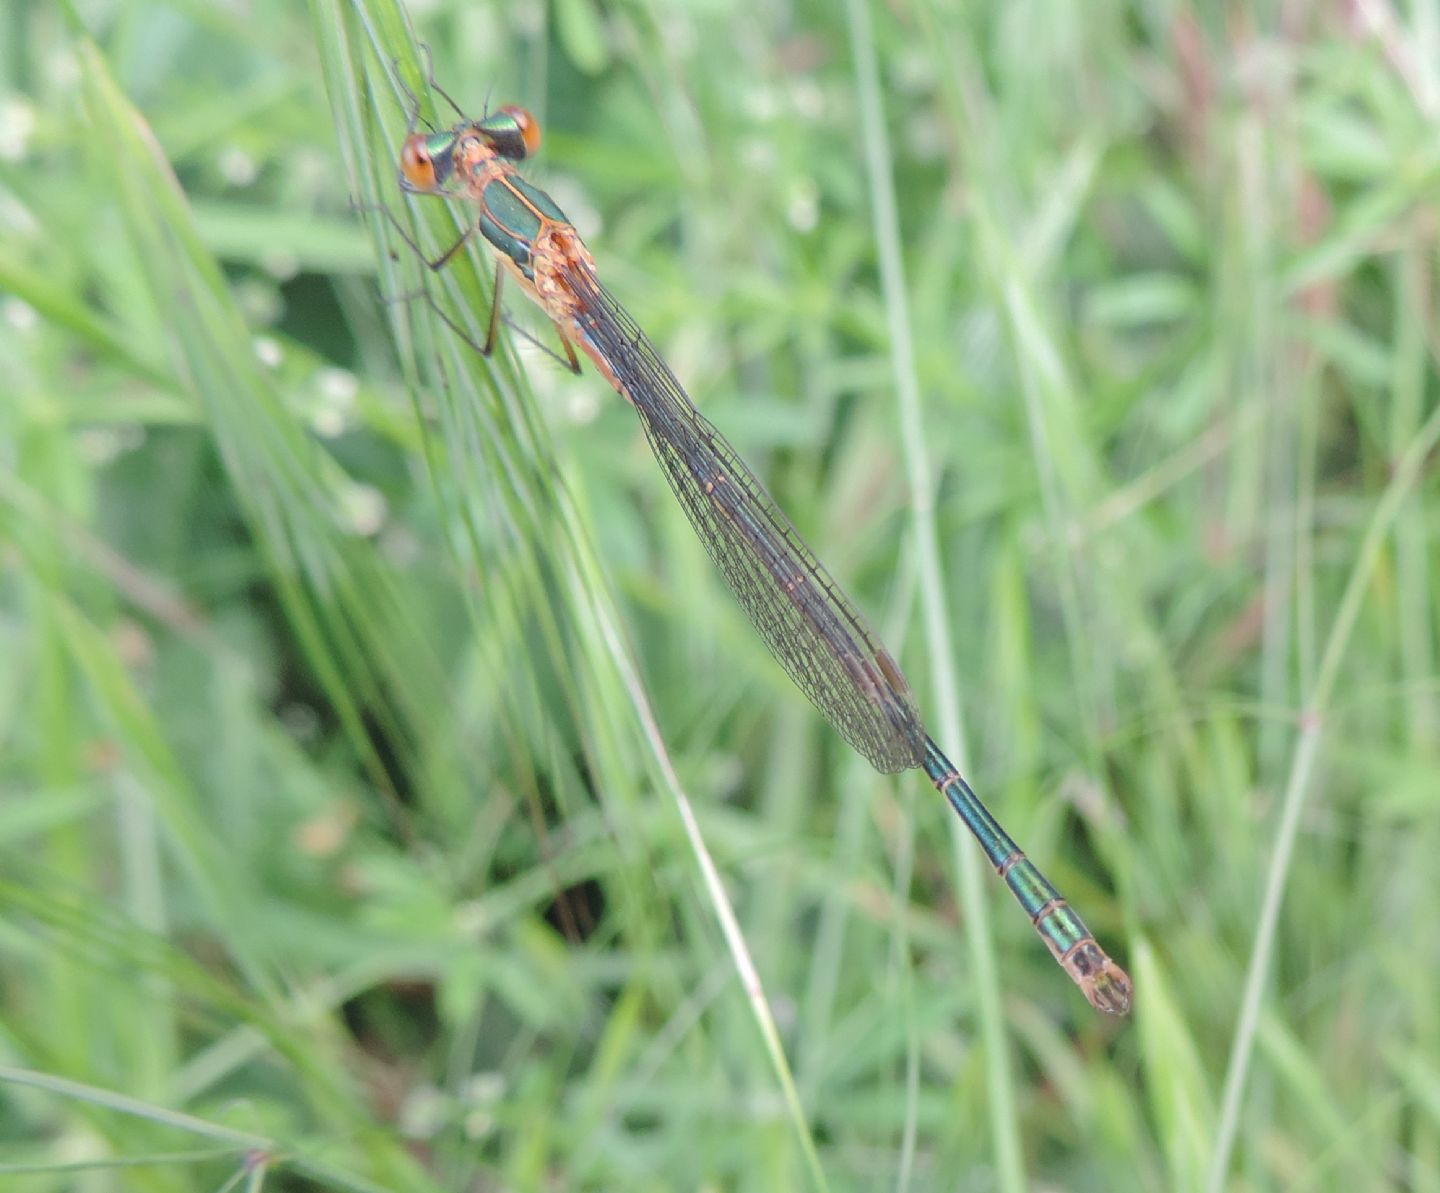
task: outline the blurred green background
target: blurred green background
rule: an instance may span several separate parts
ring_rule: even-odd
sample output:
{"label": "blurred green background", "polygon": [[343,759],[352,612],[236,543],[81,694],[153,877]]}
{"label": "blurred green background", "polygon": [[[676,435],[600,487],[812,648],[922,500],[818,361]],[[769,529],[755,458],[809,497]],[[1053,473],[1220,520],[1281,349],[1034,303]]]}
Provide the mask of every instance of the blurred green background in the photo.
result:
{"label": "blurred green background", "polygon": [[[620,0],[412,4],[408,17],[385,1],[9,4],[0,15],[0,1164],[5,1189],[1440,1190],[1440,600],[1436,290],[1440,4],[1055,2]],[[406,79],[436,120],[416,42],[432,47],[435,78],[468,110],[519,101],[541,117],[547,141],[527,173],[569,212],[608,282],[901,658],[938,739],[1137,982],[1130,1019],[1099,1017],[1071,987],[922,775],[876,776],[793,689],[717,579],[624,405],[590,369],[575,379],[517,335],[483,361],[436,314],[484,334],[490,265],[480,249],[432,279],[373,204],[438,253],[465,215],[394,185]],[[546,344],[553,336],[513,293],[513,321]]]}

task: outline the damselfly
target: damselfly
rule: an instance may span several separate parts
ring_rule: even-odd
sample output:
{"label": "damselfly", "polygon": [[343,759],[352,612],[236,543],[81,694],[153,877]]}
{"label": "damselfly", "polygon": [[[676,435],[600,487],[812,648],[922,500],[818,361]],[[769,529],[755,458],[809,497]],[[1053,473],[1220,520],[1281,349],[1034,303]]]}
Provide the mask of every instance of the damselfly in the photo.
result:
{"label": "damselfly", "polygon": [[1098,1010],[1127,1013],[1133,988],[1127,974],[1107,956],[1076,913],[1008,835],[928,734],[900,667],[744,462],[716,428],[699,413],[645,334],[599,280],[591,255],[570,222],[549,196],[520,177],[515,164],[534,155],[540,141],[540,126],[522,107],[505,106],[492,115],[428,134],[409,132],[400,156],[401,185],[410,192],[464,199],[475,206],[475,218],[453,247],[427,265],[441,269],[477,231],[497,253],[496,283],[487,339],[481,350],[489,352],[496,333],[502,281],[508,274],[557,326],[571,368],[578,372],[577,346],[637,412],[650,446],[700,539],[769,649],[832,725],[882,773],[922,767],[975,837],[1059,963]]}

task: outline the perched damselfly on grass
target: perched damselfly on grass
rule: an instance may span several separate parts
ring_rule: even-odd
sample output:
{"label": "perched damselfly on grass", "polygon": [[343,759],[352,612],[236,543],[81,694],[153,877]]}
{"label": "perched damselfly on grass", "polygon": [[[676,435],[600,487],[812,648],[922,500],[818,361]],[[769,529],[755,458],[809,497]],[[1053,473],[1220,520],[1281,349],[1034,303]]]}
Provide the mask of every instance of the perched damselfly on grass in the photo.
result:
{"label": "perched damselfly on grass", "polygon": [[926,731],[910,687],[893,657],[724,436],[699,413],[647,337],[598,277],[593,259],[571,223],[550,196],[522,179],[515,164],[533,156],[540,142],[539,124],[525,109],[508,105],[478,120],[462,118],[449,129],[415,133],[415,113],[400,155],[401,185],[410,192],[464,200],[473,206],[474,217],[457,242],[427,265],[441,269],[477,231],[497,255],[496,283],[484,353],[492,349],[499,321],[501,282],[510,276],[558,329],[570,368],[578,372],[577,347],[634,408],[658,462],[705,548],[770,650],[830,723],[882,773],[921,767],[971,831],[1063,969],[1097,1009],[1122,1015],[1130,1009],[1132,988],[1128,975],[1108,957],[1077,914],[1005,831]]}

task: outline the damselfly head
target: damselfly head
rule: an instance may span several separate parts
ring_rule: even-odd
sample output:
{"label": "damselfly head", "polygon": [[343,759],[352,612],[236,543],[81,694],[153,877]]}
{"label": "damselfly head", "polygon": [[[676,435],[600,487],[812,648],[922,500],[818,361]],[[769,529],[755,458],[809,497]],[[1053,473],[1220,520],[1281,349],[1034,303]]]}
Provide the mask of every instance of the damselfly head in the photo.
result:
{"label": "damselfly head", "polygon": [[400,155],[400,173],[405,189],[420,192],[433,192],[442,185],[451,172],[453,164],[453,152],[456,141],[453,131],[431,134],[412,133],[405,138]]}
{"label": "damselfly head", "polygon": [[533,156],[538,150],[541,139],[540,124],[529,111],[517,105],[506,105],[497,110],[495,114],[475,123],[474,129],[484,137],[490,148],[500,156],[517,161]]}

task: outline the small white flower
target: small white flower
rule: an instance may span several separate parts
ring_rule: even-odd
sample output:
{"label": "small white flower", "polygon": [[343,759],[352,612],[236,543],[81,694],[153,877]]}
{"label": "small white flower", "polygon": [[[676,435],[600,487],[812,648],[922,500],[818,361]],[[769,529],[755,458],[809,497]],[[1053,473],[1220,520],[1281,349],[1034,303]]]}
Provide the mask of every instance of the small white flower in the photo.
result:
{"label": "small white flower", "polygon": [[576,383],[568,386],[564,408],[568,420],[578,425],[587,425],[593,422],[600,414],[601,404],[596,389],[593,385]]}
{"label": "small white flower", "polygon": [[38,324],[39,318],[33,307],[18,298],[11,296],[0,302],[0,319],[14,330],[23,334],[33,331]]}
{"label": "small white flower", "polygon": [[345,526],[353,533],[367,538],[377,533],[383,525],[388,511],[384,495],[375,487],[360,483],[351,483],[341,494],[341,513]]}
{"label": "small white flower", "polygon": [[288,251],[276,250],[262,255],[261,260],[262,266],[269,275],[279,281],[288,281],[298,274],[300,267],[300,263],[296,255]]}
{"label": "small white flower", "polygon": [[27,154],[36,125],[34,106],[22,96],[12,95],[0,100],[0,160],[15,162],[21,161]]}
{"label": "small white flower", "polygon": [[327,403],[343,411],[347,411],[353,407],[358,391],[358,380],[351,371],[328,366],[320,371],[317,380],[321,394]]}
{"label": "small white flower", "polygon": [[794,80],[790,88],[790,98],[797,116],[810,121],[819,121],[825,114],[827,104],[824,90],[813,78],[803,77]]}
{"label": "small white flower", "polygon": [[258,165],[250,154],[235,146],[231,146],[222,151],[218,160],[219,171],[227,183],[236,187],[247,187],[253,184],[258,176]]}
{"label": "small white flower", "polygon": [[322,406],[314,412],[311,418],[311,424],[316,433],[325,439],[333,439],[343,434],[346,428],[346,420],[342,411],[335,407],[329,406]]}
{"label": "small white flower", "polygon": [[803,178],[795,181],[792,185],[787,204],[786,217],[790,226],[798,232],[805,233],[813,231],[818,224],[819,210],[819,201],[818,188],[812,179]]}
{"label": "small white flower", "polygon": [[278,367],[283,358],[283,351],[279,342],[272,337],[260,336],[254,340],[254,347],[257,357],[263,365],[272,369]]}

